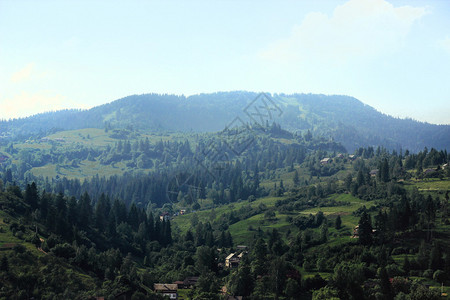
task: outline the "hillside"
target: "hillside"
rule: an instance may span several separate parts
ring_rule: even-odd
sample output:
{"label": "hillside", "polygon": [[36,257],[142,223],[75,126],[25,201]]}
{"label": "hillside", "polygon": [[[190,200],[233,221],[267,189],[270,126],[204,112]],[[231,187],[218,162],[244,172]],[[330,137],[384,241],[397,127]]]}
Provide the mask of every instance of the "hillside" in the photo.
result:
{"label": "hillside", "polygon": [[[389,149],[408,149],[414,152],[420,151],[425,147],[441,149],[450,147],[450,125],[436,125],[419,122],[409,119],[399,119],[383,114],[354,98],[346,96],[304,94],[284,95],[286,94],[264,95],[251,92],[236,91],[194,95],[187,97],[182,96],[149,94],[129,96],[88,110],[69,110],[40,114],[26,118],[0,122],[0,140],[6,141],[12,138],[27,138],[38,135],[43,136],[59,131],[87,128],[123,128],[132,127],[137,129],[158,132],[213,132],[222,130],[231,124],[254,123],[261,120],[278,123],[290,131],[304,134],[309,130],[315,135],[333,139],[342,143],[350,153],[359,147],[376,146],[383,146]],[[261,118],[263,114],[269,116]]]}
{"label": "hillside", "polygon": [[[108,300],[127,292],[134,299],[162,299],[151,291],[157,282],[168,284],[188,278],[197,277],[196,284],[177,290],[182,299],[221,299],[220,290],[225,287],[229,295],[242,295],[247,299],[395,299],[439,299],[441,287],[448,293],[450,283],[449,220],[448,204],[450,188],[450,168],[433,166],[433,172],[423,172],[407,167],[421,161],[437,162],[448,161],[449,156],[433,151],[405,157],[385,152],[375,153],[366,148],[363,156],[353,159],[347,155],[338,155],[329,163],[339,167],[331,174],[322,169],[320,176],[311,176],[316,172],[312,157],[290,167],[288,162],[273,170],[263,169],[244,181],[240,189],[245,190],[257,181],[259,186],[249,197],[231,197],[236,184],[246,172],[229,165],[233,181],[227,184],[227,176],[216,177],[217,182],[209,185],[206,177],[207,194],[197,193],[195,206],[182,197],[159,208],[149,205],[145,211],[136,201],[129,205],[115,197],[121,195],[128,201],[136,191],[148,186],[142,179],[126,177],[133,182],[132,195],[114,191],[115,185],[126,186],[120,178],[105,182],[93,181],[96,190],[107,194],[97,195],[83,183],[84,194],[74,197],[71,189],[63,188],[67,193],[49,193],[41,185],[27,184],[23,190],[8,180],[0,187],[0,295],[2,299],[52,298],[83,299],[104,295]],[[226,257],[235,254],[234,266],[227,266]],[[380,166],[379,174],[371,176],[368,170]],[[64,288],[58,285],[64,279]]]}

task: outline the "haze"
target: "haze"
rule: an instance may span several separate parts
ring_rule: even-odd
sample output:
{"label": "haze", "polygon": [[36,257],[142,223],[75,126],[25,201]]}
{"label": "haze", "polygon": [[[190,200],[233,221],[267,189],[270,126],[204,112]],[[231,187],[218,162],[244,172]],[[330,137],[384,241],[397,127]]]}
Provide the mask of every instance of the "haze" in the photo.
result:
{"label": "haze", "polygon": [[447,1],[408,1],[352,0],[348,1],[319,1],[315,3],[303,1],[176,1],[97,1],[93,2],[17,1],[0,1],[0,119],[22,117],[41,112],[66,108],[89,108],[129,95],[146,93],[191,94],[237,90],[262,91],[277,93],[315,93],[351,95],[382,112],[398,117],[410,117],[417,120],[440,124],[450,124],[450,86],[448,82],[450,75],[450,5]]}

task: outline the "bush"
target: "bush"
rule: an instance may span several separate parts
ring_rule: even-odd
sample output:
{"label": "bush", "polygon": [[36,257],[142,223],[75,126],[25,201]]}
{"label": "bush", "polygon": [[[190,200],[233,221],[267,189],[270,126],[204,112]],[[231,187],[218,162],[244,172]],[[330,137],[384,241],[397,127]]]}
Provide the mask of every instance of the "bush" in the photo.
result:
{"label": "bush", "polygon": [[53,249],[52,247],[51,252],[55,255],[59,257],[62,257],[67,259],[71,258],[75,256],[75,250],[70,244],[66,243],[62,244],[57,244]]}
{"label": "bush", "polygon": [[434,280],[439,283],[442,283],[446,281],[447,279],[447,275],[444,271],[440,270],[438,270],[434,272],[433,276],[433,280]]}
{"label": "bush", "polygon": [[428,269],[424,271],[422,275],[423,277],[430,278],[430,280],[433,276],[433,271],[432,269]]}

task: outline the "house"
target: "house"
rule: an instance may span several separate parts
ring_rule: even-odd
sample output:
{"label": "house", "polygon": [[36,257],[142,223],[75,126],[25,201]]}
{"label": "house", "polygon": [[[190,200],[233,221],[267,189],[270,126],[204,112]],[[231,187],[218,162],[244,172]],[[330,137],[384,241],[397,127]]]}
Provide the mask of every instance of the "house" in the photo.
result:
{"label": "house", "polygon": [[359,236],[359,225],[355,226],[355,227],[353,231],[353,234],[351,238],[358,238]]}
{"label": "house", "polygon": [[225,260],[225,267],[228,268],[233,268],[238,267],[240,261],[240,257],[235,254],[237,253],[232,253],[228,255]]}
{"label": "house", "polygon": [[341,153],[340,153],[336,156],[339,158],[344,158],[344,155]]}
{"label": "house", "polygon": [[357,157],[356,156],[352,154],[353,155],[349,155],[349,159],[353,160]]}
{"label": "house", "polygon": [[160,216],[160,221],[166,221],[170,220],[170,216],[171,217],[169,213],[167,212],[163,212]]}
{"label": "house", "polygon": [[243,251],[247,250],[248,247],[245,245],[239,245],[236,247],[238,251]]}
{"label": "house", "polygon": [[181,209],[179,213],[180,215],[184,215],[186,212],[186,210],[185,209]]}
{"label": "house", "polygon": [[426,169],[424,172],[425,175],[428,175],[433,173],[437,170],[433,169]]}
{"label": "house", "polygon": [[184,281],[176,281],[172,283],[175,284],[176,284],[178,288],[179,289],[183,289],[185,288],[184,283]]}
{"label": "house", "polygon": [[375,177],[377,175],[378,171],[378,169],[374,169],[376,170],[371,170],[369,173],[369,174],[371,177]]}
{"label": "house", "polygon": [[164,295],[163,296],[169,297],[169,299],[177,299],[178,297],[177,291],[178,289],[178,285],[176,284],[169,284],[159,283],[155,283],[154,286],[154,290],[156,293],[160,293]]}
{"label": "house", "polygon": [[324,158],[319,162],[323,165],[333,162],[332,161],[332,159],[330,158]]}
{"label": "house", "polygon": [[188,277],[183,281],[184,285],[184,288],[192,288],[196,285],[199,278],[200,277],[193,276],[195,277]]}

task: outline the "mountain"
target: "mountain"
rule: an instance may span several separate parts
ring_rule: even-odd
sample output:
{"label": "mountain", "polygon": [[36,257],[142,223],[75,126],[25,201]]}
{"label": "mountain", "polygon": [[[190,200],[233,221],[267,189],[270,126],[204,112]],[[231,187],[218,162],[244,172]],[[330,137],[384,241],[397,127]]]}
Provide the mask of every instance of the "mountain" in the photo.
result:
{"label": "mountain", "polygon": [[408,149],[414,152],[421,151],[425,146],[439,149],[450,148],[450,125],[436,125],[408,119],[393,118],[380,112],[356,99],[348,96],[311,94],[263,94],[241,91],[194,95],[188,97],[182,96],[153,94],[133,95],[87,110],[66,110],[35,115],[31,117],[0,122],[0,139],[17,138],[26,138],[31,135],[39,134],[43,136],[55,131],[88,128],[119,128],[132,127],[137,129],[155,131],[208,132],[220,131],[227,127],[231,127],[249,123],[268,122],[276,122],[289,131],[305,134],[309,130],[312,134],[326,137],[342,143],[351,152],[360,147],[375,146],[383,146],[389,149]]}

